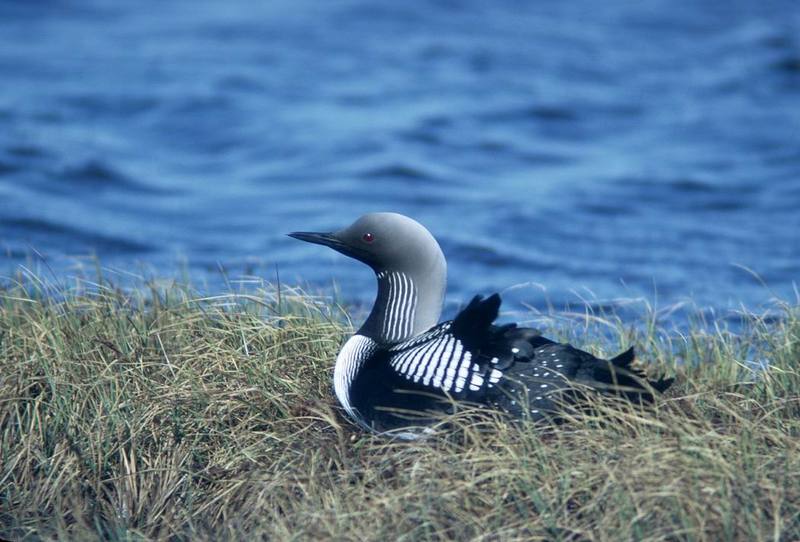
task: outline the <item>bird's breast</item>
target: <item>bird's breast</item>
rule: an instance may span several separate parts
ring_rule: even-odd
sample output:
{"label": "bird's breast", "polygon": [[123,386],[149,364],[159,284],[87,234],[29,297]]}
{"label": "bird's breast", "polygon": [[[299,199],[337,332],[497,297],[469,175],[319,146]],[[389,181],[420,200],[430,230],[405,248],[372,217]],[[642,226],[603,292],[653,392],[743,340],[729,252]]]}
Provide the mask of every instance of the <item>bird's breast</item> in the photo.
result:
{"label": "bird's breast", "polygon": [[350,417],[358,418],[351,400],[351,392],[352,386],[359,372],[367,360],[373,355],[377,348],[377,343],[366,336],[357,334],[350,337],[338,354],[334,370],[334,390],[338,400]]}

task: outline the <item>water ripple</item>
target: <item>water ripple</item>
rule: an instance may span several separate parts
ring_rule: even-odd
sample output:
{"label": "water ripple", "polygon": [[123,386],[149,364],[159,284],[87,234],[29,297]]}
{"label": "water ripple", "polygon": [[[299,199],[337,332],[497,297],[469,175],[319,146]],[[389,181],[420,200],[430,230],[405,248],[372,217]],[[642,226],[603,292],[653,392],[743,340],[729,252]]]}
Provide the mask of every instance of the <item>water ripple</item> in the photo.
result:
{"label": "water ripple", "polygon": [[93,190],[121,190],[127,192],[142,194],[163,194],[169,191],[158,187],[148,186],[138,182],[120,172],[108,164],[98,160],[89,160],[80,164],[67,166],[57,173],[57,178],[66,183],[63,188],[70,191]]}
{"label": "water ripple", "polygon": [[87,231],[61,223],[37,218],[10,218],[3,221],[3,234],[20,239],[26,239],[38,246],[50,249],[57,249],[62,246],[69,252],[78,250],[86,250],[119,254],[143,254],[153,251],[154,247],[147,244],[122,237],[102,234],[98,232]]}

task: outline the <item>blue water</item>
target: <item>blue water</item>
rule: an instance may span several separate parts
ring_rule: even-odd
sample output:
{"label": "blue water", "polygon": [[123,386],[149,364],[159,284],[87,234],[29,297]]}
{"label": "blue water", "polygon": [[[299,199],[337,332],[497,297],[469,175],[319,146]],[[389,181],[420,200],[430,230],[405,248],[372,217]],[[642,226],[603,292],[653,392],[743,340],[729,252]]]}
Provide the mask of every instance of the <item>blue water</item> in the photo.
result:
{"label": "blue water", "polygon": [[54,275],[67,277],[92,264],[83,257],[94,253],[107,268],[146,274],[174,274],[185,262],[191,276],[212,290],[226,288],[220,268],[231,278],[252,274],[329,291],[335,280],[345,301],[364,302],[374,287],[369,270],[330,251],[286,238],[286,231],[341,228],[366,211],[394,210],[416,217],[437,235],[450,262],[450,303],[464,301],[474,293],[505,289],[510,306],[561,306],[584,298],[603,301],[642,297],[663,307],[687,299],[719,311],[765,307],[773,296],[793,300],[800,269],[800,5],[794,0],[738,1],[492,1],[170,1],[4,0],[0,5],[0,268],[11,274],[16,266],[45,258]]}

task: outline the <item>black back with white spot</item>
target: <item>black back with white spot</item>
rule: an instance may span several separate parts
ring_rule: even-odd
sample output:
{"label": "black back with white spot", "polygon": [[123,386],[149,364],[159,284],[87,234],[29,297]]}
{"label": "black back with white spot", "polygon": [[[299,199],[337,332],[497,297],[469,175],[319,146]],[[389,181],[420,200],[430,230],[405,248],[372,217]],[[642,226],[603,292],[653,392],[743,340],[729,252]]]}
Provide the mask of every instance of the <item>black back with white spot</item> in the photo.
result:
{"label": "black back with white spot", "polygon": [[[545,418],[556,412],[560,402],[576,398],[575,388],[585,386],[605,392],[620,393],[633,400],[652,401],[652,393],[642,384],[644,375],[629,366],[634,357],[632,348],[608,362],[569,345],[557,343],[541,336],[537,330],[510,325],[494,326],[501,301],[496,293],[485,299],[478,296],[451,321],[445,322],[414,338],[379,348],[363,363],[350,388],[350,401],[361,419],[374,429],[383,431],[424,424],[431,419],[425,413],[451,412],[455,401],[465,401],[495,408],[516,417]],[[672,381],[661,380],[650,384],[658,391],[665,389]]]}

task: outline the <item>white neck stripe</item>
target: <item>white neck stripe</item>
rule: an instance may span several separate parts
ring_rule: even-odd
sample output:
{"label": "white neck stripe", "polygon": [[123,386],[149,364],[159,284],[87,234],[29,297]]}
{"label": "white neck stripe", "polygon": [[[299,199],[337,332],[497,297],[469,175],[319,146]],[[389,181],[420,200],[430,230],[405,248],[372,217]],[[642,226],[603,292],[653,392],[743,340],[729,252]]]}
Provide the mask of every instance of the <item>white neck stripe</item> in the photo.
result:
{"label": "white neck stripe", "polygon": [[405,273],[395,272],[388,273],[382,272],[377,276],[382,282],[382,287],[386,289],[386,303],[381,324],[382,339],[388,342],[396,342],[407,338],[413,333],[417,301],[417,293],[413,281]]}

